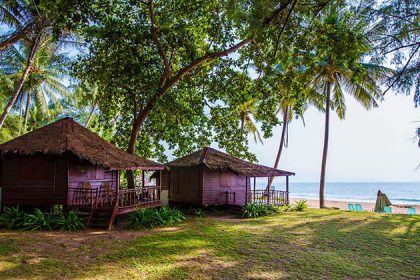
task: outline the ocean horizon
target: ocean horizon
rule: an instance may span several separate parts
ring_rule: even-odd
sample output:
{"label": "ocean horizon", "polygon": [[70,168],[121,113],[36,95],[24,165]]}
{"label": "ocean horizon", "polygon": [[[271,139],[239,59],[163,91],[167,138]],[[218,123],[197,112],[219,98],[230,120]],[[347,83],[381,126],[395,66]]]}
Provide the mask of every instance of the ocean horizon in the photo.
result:
{"label": "ocean horizon", "polygon": [[[420,205],[420,182],[327,182],[325,186],[325,200],[357,202],[375,202],[377,191],[380,190],[387,195],[393,204],[411,204]],[[319,199],[319,182],[290,182],[289,186],[290,198],[313,199]],[[285,190],[285,183],[275,181],[272,185],[278,190]],[[259,189],[264,189],[267,183],[265,182],[257,181],[256,188]]]}

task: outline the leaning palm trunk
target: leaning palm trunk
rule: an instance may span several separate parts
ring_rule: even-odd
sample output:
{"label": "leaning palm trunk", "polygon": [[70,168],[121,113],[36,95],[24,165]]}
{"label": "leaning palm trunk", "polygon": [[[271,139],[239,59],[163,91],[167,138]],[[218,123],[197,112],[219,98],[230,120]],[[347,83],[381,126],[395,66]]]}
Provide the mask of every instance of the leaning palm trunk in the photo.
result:
{"label": "leaning palm trunk", "polygon": [[331,86],[330,82],[327,82],[326,89],[326,93],[325,122],[324,143],[323,152],[322,163],[320,181],[320,199],[319,204],[320,202],[320,208],[324,208],[325,206],[325,199],[324,195],[325,181],[326,165],[328,148],[329,134],[329,122],[330,100],[330,96]]}
{"label": "leaning palm trunk", "polygon": [[30,92],[28,92],[27,95],[26,105],[25,112],[23,128],[23,133],[26,133],[28,120],[29,116],[30,104]]}
{"label": "leaning palm trunk", "polygon": [[91,110],[88,118],[86,122],[86,128],[88,128],[91,120],[92,120],[93,114],[95,112],[96,106],[96,100],[94,104],[93,102],[92,110]]}
{"label": "leaning palm trunk", "polygon": [[31,69],[32,65],[33,64],[35,55],[39,47],[40,43],[40,37],[38,36],[35,40],[32,46],[30,54],[28,57],[27,63],[26,67],[16,88],[15,89],[11,98],[7,104],[3,113],[0,118],[0,130],[2,127],[6,119],[17,99],[20,93],[24,83]]}
{"label": "leaning palm trunk", "polygon": [[[274,167],[276,169],[278,168],[279,162],[282,152],[284,146],[285,138],[288,122],[288,108],[287,106],[283,113],[283,124],[281,136],[278,151],[275,162]],[[274,177],[270,177],[266,188],[266,192],[268,192],[273,182]]]}
{"label": "leaning palm trunk", "polygon": [[85,127],[88,128],[93,116],[95,110],[97,105],[97,99],[95,99],[94,103],[93,103],[91,111],[87,120],[86,123]]}
{"label": "leaning palm trunk", "polygon": [[23,98],[21,94],[20,98],[19,107],[19,135],[21,135],[22,131],[22,117],[23,113],[22,104]]}

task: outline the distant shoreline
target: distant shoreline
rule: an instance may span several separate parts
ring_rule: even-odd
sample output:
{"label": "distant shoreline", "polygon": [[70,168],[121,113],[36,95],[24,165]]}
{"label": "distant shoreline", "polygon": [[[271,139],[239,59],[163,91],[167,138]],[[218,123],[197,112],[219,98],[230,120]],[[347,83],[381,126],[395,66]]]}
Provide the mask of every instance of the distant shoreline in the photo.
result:
{"label": "distant shoreline", "polygon": [[[373,211],[376,203],[370,202],[362,202],[349,200],[349,201],[326,200],[326,206],[333,208],[338,208],[342,210],[348,210],[348,203],[353,203],[351,204],[357,203],[361,204],[364,210],[369,211]],[[398,214],[407,214],[407,207],[412,207],[416,208],[416,213],[420,215],[420,205],[410,204],[392,204],[392,212]],[[290,203],[294,203],[300,200],[306,200],[309,207],[312,208],[319,208],[319,200],[313,199],[298,198],[290,197]]]}
{"label": "distant shoreline", "polygon": [[[338,202],[344,202],[348,203],[350,201],[353,203],[371,203],[375,204],[376,200],[372,198],[371,199],[357,198],[359,197],[351,198],[342,198],[332,197],[327,200]],[[396,202],[393,204],[398,205],[411,205],[420,206],[420,201],[416,199],[391,199],[391,202]],[[293,193],[289,195],[291,199],[300,200],[311,200],[318,201],[317,197],[312,196],[298,195],[294,195]]]}

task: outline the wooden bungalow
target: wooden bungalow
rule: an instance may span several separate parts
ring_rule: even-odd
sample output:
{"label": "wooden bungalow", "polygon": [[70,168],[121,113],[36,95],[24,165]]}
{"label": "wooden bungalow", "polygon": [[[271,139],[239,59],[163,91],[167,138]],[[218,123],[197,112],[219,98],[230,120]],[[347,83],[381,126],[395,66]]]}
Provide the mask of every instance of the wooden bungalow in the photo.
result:
{"label": "wooden bungalow", "polygon": [[[168,190],[169,201],[173,203],[178,203],[204,206],[215,205],[243,205],[250,202],[276,204],[280,205],[289,203],[289,177],[295,173],[276,169],[257,164],[251,163],[226,154],[208,147],[173,161],[166,164],[170,170],[163,172],[162,179],[162,187]],[[270,189],[270,191],[260,190],[256,189],[256,177],[274,177],[283,175],[286,179],[286,190],[284,191]]]}
{"label": "wooden bungalow", "polygon": [[144,170],[163,170],[164,166],[141,157],[126,153],[79,124],[70,118],[65,118],[33,131],[6,143],[0,145],[0,201],[2,206],[13,206],[18,205],[23,208],[37,208],[47,209],[55,205],[63,205],[64,209],[74,208],[88,213],[88,225],[101,225],[111,228],[117,215],[134,211],[137,207],[153,207],[160,206],[160,186],[145,186],[143,177],[143,184],[132,189],[120,188],[120,171],[125,170],[141,170],[144,177]]}

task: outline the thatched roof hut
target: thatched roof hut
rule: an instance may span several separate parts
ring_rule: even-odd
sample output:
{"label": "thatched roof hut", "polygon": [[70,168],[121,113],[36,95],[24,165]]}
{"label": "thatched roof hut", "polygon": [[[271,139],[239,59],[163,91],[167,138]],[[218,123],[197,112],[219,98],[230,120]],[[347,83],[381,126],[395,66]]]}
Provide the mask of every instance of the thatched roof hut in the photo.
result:
{"label": "thatched roof hut", "polygon": [[168,163],[166,165],[170,167],[189,167],[198,166],[202,164],[211,170],[229,171],[241,175],[256,177],[268,177],[296,175],[292,172],[276,169],[258,164],[252,163],[232,156],[209,147],[206,147],[202,149]]}
{"label": "thatched roof hut", "polygon": [[[164,165],[169,166],[169,171],[163,173],[163,180],[162,185],[165,190],[168,190],[168,197],[170,202],[177,203],[199,205],[243,205],[252,201],[260,200],[265,203],[269,203],[284,204],[289,202],[288,196],[289,176],[296,175],[292,172],[281,170],[245,161],[208,147],[200,150],[170,162]],[[286,177],[286,191],[274,190],[266,193],[262,190],[256,190],[256,177],[274,177],[281,176]],[[251,178],[255,180],[252,188]]]}
{"label": "thatched roof hut", "polygon": [[150,160],[134,155],[128,153],[118,148],[91,131],[77,123],[71,118],[67,117],[45,126],[5,143],[0,145],[0,154],[11,154],[9,153],[24,155],[42,154],[51,155],[60,155],[64,153],[69,152],[82,159],[89,161],[91,164],[100,166],[112,170],[133,170],[137,169],[150,170],[159,170],[164,169],[164,166]]}

